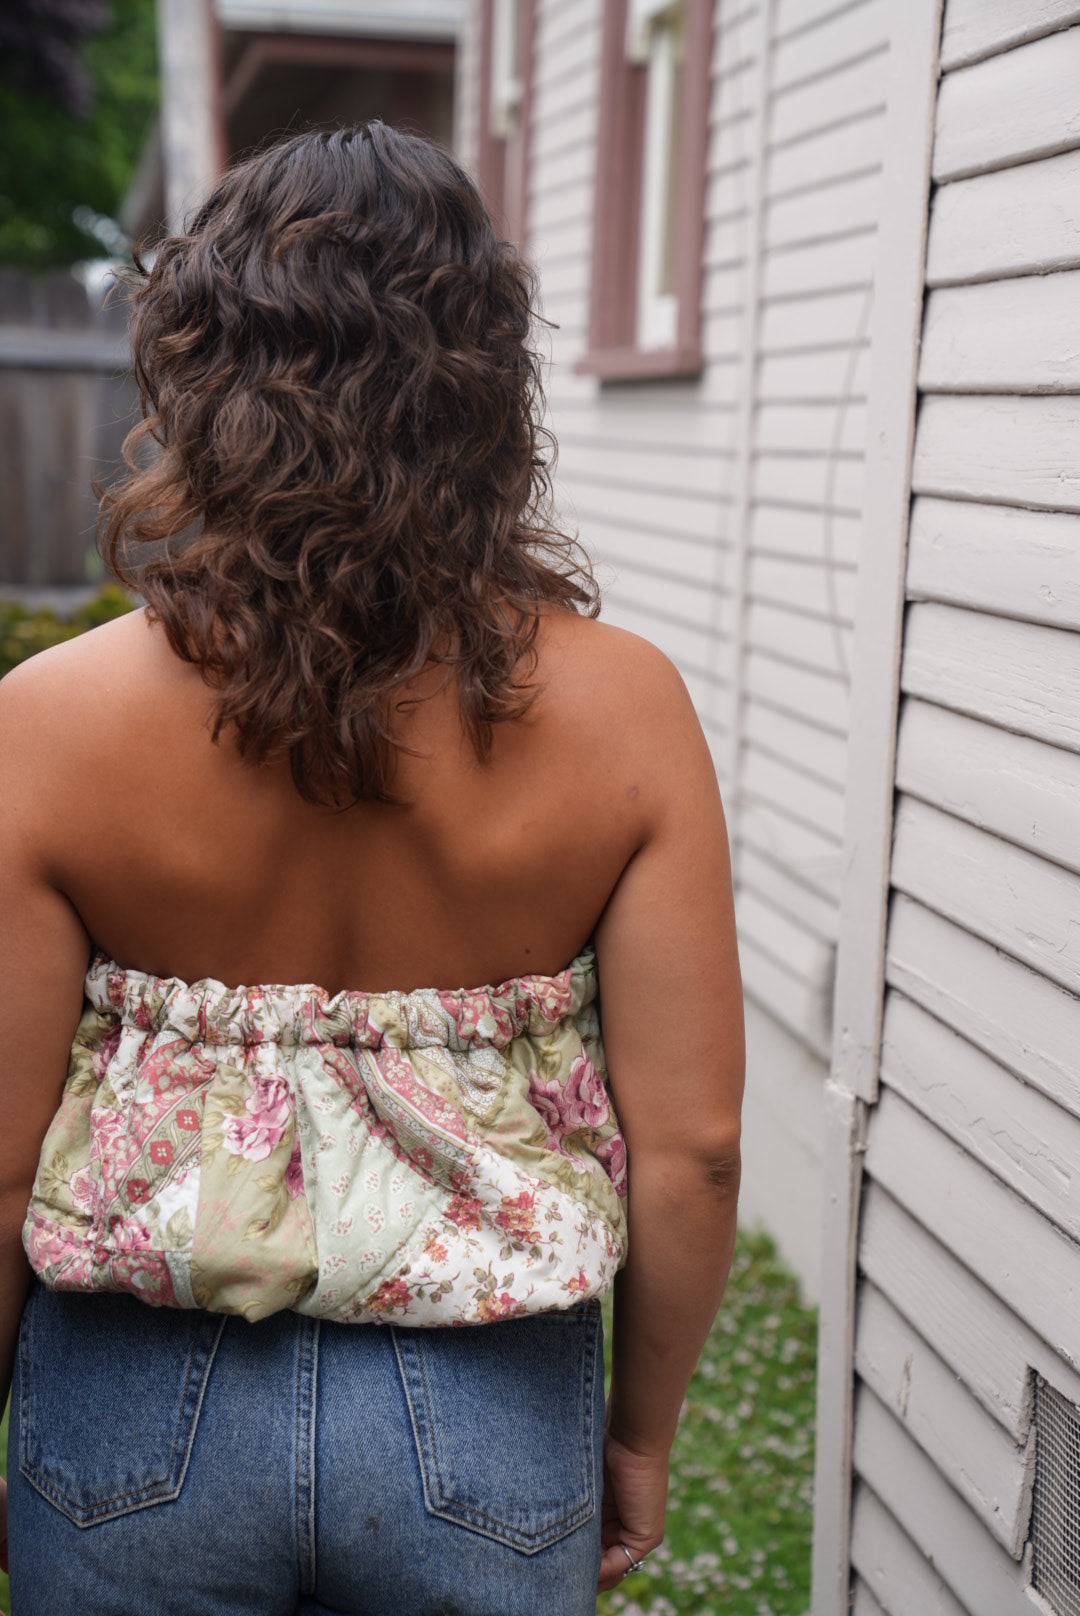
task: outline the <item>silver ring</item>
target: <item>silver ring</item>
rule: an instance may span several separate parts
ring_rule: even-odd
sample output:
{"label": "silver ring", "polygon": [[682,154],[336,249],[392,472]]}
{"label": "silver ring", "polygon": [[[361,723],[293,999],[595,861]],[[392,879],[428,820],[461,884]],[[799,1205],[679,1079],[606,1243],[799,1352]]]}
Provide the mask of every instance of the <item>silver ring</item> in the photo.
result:
{"label": "silver ring", "polygon": [[619,1546],[627,1557],[628,1561],[628,1571],[624,1575],[639,1571],[643,1568],[646,1556],[643,1556],[639,1559],[635,1559],[631,1552],[624,1544],[620,1543]]}

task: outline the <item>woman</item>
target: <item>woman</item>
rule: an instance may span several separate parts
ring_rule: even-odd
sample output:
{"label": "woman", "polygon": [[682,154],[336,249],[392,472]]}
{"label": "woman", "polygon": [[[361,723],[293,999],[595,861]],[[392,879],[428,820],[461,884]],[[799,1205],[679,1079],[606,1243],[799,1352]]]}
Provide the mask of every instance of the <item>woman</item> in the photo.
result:
{"label": "woman", "polygon": [[[183,235],[165,241],[136,292],[131,340],[155,457],[106,498],[103,553],[148,605],[24,664],[0,683],[0,896],[3,908],[2,1373],[16,1360],[9,1473],[14,1611],[294,1612],[585,1612],[662,1541],[670,1447],[686,1386],[722,1295],[734,1239],[744,1042],[726,834],[711,757],[679,674],[649,643],[597,622],[589,572],[547,517],[548,475],[526,269],[495,235],[470,180],[439,147],[377,124],[292,138],[229,171]],[[604,1409],[598,1296],[616,1269],[612,1383]],[[328,1221],[328,1197],[357,1192],[359,1212]],[[135,1137],[158,1102],[172,1132]],[[358,1299],[344,1304],[333,1277],[338,1260]]]}

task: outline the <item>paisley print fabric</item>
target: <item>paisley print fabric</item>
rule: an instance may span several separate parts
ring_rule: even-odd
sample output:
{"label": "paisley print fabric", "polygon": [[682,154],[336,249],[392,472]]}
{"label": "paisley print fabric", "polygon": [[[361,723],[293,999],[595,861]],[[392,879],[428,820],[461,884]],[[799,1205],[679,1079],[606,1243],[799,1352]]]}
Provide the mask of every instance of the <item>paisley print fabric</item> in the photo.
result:
{"label": "paisley print fabric", "polygon": [[210,977],[191,983],[123,968],[95,948],[60,1108],[45,1138],[22,1237],[33,1268],[52,1289],[128,1291],[155,1305],[200,1308],[258,1319],[283,1308],[344,1322],[474,1323],[567,1306],[607,1289],[626,1253],[626,1155],[608,1089],[598,1017],[595,955],[589,948],[556,977],[527,976],[478,990],[329,994],[313,984],[229,988]]}

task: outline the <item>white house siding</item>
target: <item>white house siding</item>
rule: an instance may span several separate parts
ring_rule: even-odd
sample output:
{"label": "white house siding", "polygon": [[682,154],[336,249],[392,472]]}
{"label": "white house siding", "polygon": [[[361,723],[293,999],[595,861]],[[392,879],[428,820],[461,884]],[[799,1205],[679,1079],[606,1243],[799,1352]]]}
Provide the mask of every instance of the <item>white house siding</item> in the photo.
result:
{"label": "white house siding", "polygon": [[1080,151],[1080,6],[1045,0],[947,0],[942,41],[908,550],[880,1092],[869,1113],[859,1227],[851,1554],[856,1607],[897,1616],[1002,1616],[1051,1610],[1031,1595],[1028,1537],[1037,1440],[1032,1421],[1032,1371],[1080,1404],[1080,942],[1080,573],[1080,210],[1076,204]]}
{"label": "white house siding", "polygon": [[[818,1290],[823,1084],[828,1056],[841,849],[851,626],[859,543],[868,320],[871,304],[888,36],[887,1],[716,0],[702,288],[704,371],[698,380],[603,384],[572,369],[586,342],[599,86],[601,0],[537,0],[527,242],[540,271],[544,314],[559,325],[550,338],[549,413],[560,447],[557,491],[562,510],[598,561],[606,618],[649,637],[674,658],[691,690],[715,758],[732,836],[749,1042],[743,1216],[769,1224],[813,1295]],[[458,140],[463,155],[474,151],[478,87],[471,76],[480,9],[474,0],[462,41]]]}
{"label": "white house siding", "polygon": [[872,299],[889,21],[885,0],[840,7],[818,0],[775,0],[770,8],[761,172],[762,224],[756,290],[749,491],[745,520],[746,567],[741,627],[735,841],[741,950],[748,992],[824,1060],[828,1059],[839,887],[855,571],[860,543],[868,320]]}

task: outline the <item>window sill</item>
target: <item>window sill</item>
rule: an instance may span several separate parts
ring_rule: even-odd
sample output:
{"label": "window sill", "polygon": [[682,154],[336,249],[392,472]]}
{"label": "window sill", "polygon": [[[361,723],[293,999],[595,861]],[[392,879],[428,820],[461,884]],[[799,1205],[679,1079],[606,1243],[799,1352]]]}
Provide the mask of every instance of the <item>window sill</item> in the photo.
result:
{"label": "window sill", "polygon": [[649,380],[672,378],[691,378],[699,375],[703,367],[703,357],[699,348],[675,346],[663,349],[645,350],[626,347],[589,350],[576,361],[573,368],[576,373],[596,376],[600,381]]}

